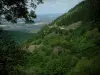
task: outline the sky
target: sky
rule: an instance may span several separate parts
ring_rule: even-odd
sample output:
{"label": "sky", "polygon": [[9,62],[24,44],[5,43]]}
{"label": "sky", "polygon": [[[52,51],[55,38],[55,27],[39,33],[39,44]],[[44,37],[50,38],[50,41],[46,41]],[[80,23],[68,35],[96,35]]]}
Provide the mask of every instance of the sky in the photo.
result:
{"label": "sky", "polygon": [[36,10],[36,14],[50,14],[63,13],[67,12],[77,4],[83,0],[44,0],[44,4],[41,4],[37,6]]}

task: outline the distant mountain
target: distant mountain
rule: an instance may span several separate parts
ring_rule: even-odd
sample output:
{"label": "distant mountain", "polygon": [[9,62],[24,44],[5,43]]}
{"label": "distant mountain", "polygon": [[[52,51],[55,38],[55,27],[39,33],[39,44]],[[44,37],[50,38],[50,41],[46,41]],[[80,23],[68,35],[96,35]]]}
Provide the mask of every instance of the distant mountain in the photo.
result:
{"label": "distant mountain", "polygon": [[59,16],[63,14],[60,13],[55,13],[57,14],[45,14],[37,15],[37,19],[36,17],[35,22],[43,22],[49,24],[50,23]]}
{"label": "distant mountain", "polygon": [[5,30],[14,31],[18,31],[32,33],[36,33],[45,25],[49,23],[50,23],[60,15],[62,14],[47,14],[43,15],[37,15],[37,18],[35,19],[35,23],[31,24],[25,24],[24,20],[25,21],[22,17],[22,20],[21,18],[17,19],[18,24],[17,22],[17,24],[13,24],[4,20],[3,18],[2,22],[2,26],[1,24],[0,27],[4,29]]}

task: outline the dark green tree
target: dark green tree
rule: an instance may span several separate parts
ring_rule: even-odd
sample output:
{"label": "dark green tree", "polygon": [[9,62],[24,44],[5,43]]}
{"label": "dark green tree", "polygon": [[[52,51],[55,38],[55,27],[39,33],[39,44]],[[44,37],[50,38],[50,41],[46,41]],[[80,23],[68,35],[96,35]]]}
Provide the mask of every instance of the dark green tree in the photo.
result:
{"label": "dark green tree", "polygon": [[[33,10],[36,9],[37,5],[41,3],[43,3],[43,1],[41,0],[0,0],[0,15],[3,15],[1,14],[5,15],[6,19],[9,21],[10,21],[14,18],[17,18],[22,17],[26,19],[27,20],[29,20],[29,16],[30,18],[28,8],[29,7],[33,8]],[[32,18],[33,16],[34,15],[35,15],[35,12],[34,14],[33,14],[32,12],[33,15],[32,14]],[[31,1],[30,2],[30,3],[27,2]],[[34,17],[35,19],[35,16],[34,16]]]}
{"label": "dark green tree", "polygon": [[13,41],[10,34],[6,31],[0,29],[0,75],[7,75],[12,71],[17,71],[17,70],[13,68],[18,65],[23,65],[24,63],[24,57],[26,53],[27,52],[22,51],[20,47]]}
{"label": "dark green tree", "polygon": [[100,14],[99,16],[100,10],[100,0],[86,0],[89,7],[89,13],[91,20],[96,21],[100,21]]}

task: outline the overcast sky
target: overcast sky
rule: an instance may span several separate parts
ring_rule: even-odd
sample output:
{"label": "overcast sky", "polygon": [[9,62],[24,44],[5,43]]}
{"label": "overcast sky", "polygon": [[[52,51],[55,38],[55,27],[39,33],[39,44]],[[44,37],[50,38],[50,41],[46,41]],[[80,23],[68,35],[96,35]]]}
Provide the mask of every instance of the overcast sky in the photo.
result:
{"label": "overcast sky", "polygon": [[65,13],[66,12],[77,4],[83,0],[44,0],[44,4],[42,4],[38,5],[37,9],[36,10],[36,14],[46,14],[59,13]]}

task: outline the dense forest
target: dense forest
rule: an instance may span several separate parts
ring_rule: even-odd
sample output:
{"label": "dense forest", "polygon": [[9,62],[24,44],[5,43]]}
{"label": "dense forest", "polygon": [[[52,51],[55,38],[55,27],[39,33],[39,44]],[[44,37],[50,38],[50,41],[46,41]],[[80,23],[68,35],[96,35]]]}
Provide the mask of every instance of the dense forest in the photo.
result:
{"label": "dense forest", "polygon": [[17,45],[15,41],[13,41],[9,34],[5,31],[1,30],[0,33],[0,75],[100,75],[100,15],[99,17],[100,7],[99,9],[100,1],[98,0],[84,0],[77,5],[66,13],[56,19],[51,23],[42,28],[33,38],[26,41],[23,45],[19,46]]}

